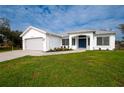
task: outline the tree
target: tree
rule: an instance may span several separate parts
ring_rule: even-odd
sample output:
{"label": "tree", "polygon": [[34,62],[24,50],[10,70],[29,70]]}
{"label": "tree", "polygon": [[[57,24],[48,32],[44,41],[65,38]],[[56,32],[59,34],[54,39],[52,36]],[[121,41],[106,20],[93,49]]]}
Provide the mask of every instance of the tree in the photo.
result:
{"label": "tree", "polygon": [[22,32],[21,32],[17,30],[15,31],[11,31],[11,35],[10,39],[13,43],[14,46],[21,46],[22,41],[20,35]]}
{"label": "tree", "polygon": [[9,28],[10,30],[10,21],[6,18],[0,18],[0,26],[1,30],[3,28]]}
{"label": "tree", "polygon": [[3,37],[2,33],[1,35],[0,33],[0,43],[3,43],[4,42]]}
{"label": "tree", "polygon": [[[119,24],[118,28],[121,30],[122,34],[124,34],[124,24]],[[122,38],[124,41],[124,36]]]}

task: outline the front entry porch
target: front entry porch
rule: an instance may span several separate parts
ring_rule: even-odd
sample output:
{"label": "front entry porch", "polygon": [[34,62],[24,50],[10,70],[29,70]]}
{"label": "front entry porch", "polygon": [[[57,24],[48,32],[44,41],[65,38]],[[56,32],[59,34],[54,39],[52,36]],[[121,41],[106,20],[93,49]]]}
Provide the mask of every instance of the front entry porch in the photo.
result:
{"label": "front entry porch", "polygon": [[86,48],[86,38],[80,38],[79,36],[78,43],[78,48]]}
{"label": "front entry porch", "polygon": [[90,46],[90,37],[89,37],[85,35],[78,35],[80,36],[75,36],[71,38],[69,38],[69,44],[70,46],[69,47],[73,49],[84,49],[88,50]]}

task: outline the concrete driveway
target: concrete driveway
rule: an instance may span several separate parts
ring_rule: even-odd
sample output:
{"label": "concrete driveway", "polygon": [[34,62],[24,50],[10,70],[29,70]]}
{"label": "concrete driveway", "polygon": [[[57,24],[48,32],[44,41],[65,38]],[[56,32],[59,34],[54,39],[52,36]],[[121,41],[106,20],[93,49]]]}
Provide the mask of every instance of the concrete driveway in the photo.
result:
{"label": "concrete driveway", "polygon": [[27,50],[23,51],[24,50],[13,50],[15,51],[4,52],[0,53],[0,62],[9,60],[21,57],[28,55],[35,56],[40,56],[53,55],[62,54],[75,53],[82,52],[86,50],[81,50],[67,51],[53,52],[47,52],[37,51],[33,51],[29,50],[31,51]]}
{"label": "concrete driveway", "polygon": [[21,57],[28,55],[42,55],[44,53],[41,51],[29,51],[17,50],[13,50],[15,51],[4,52],[0,53],[0,62],[9,60]]}

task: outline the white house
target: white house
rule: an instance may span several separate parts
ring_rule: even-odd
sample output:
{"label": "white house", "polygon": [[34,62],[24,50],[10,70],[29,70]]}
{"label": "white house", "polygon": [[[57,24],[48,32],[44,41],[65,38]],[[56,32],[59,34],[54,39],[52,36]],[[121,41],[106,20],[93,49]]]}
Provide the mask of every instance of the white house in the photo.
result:
{"label": "white house", "polygon": [[60,34],[60,35],[53,33],[47,32],[43,30],[30,26],[20,35],[22,37],[23,45],[23,50],[38,50],[47,51],[51,49],[57,48],[63,46],[65,46],[72,49],[78,49],[95,50],[100,50],[98,49],[105,50],[113,50],[115,47],[115,33],[111,31],[92,30],[83,30],[70,32],[66,33],[63,35]]}

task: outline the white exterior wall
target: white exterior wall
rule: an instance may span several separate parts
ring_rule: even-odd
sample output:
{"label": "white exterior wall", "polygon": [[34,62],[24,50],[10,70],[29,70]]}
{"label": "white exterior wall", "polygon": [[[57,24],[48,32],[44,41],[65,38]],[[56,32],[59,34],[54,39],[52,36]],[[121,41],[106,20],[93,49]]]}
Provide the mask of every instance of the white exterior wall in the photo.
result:
{"label": "white exterior wall", "polygon": [[[72,43],[71,43],[71,47],[72,49],[78,49],[78,45],[80,45],[78,44],[78,39],[79,39],[78,36],[75,37],[72,37],[72,38],[75,38],[75,45],[72,45]],[[72,41],[71,42],[72,42]]]}
{"label": "white exterior wall", "polygon": [[[94,36],[95,45],[94,46],[94,50],[99,50],[100,47],[102,50],[108,50],[106,49],[113,50],[115,47],[115,35],[98,35]],[[102,37],[100,36],[104,37],[109,36],[109,45],[108,46],[102,45],[104,46],[98,46],[97,43],[97,37]]]}
{"label": "white exterior wall", "polygon": [[86,39],[87,50],[90,50],[90,45],[88,45],[88,38],[91,38],[87,36]]}
{"label": "white exterior wall", "polygon": [[46,49],[47,48],[46,50],[48,51],[48,50],[56,48],[60,48],[62,45],[62,38],[57,36],[49,35],[48,34],[46,40],[47,40],[46,44],[47,43]]}
{"label": "white exterior wall", "polygon": [[[93,33],[89,32],[90,33],[81,33],[69,34],[69,48],[76,49],[78,49],[78,36],[82,35],[86,35],[86,37],[88,37],[90,37],[90,46],[88,46],[88,43],[86,43],[86,49],[89,50],[93,50],[94,44],[94,40]],[[75,45],[72,45],[72,38],[75,37],[76,38],[75,43]],[[87,40],[87,38],[86,38],[86,42]]]}
{"label": "white exterior wall", "polygon": [[[115,36],[114,34],[108,35],[96,35],[92,32],[82,33],[84,32],[80,33],[82,32],[78,33],[72,33],[68,35],[70,36],[66,38],[69,38],[69,48],[76,49],[78,49],[79,46],[77,45],[79,45],[78,42],[79,37],[77,36],[84,35],[86,36],[86,49],[89,50],[98,50],[100,48],[103,50],[110,49],[108,50],[113,50],[115,47]],[[62,38],[54,35],[48,34],[46,34],[46,32],[42,30],[38,31],[40,30],[34,29],[29,29],[23,36],[22,38],[23,42],[22,41],[23,45],[22,43],[23,47],[23,50],[25,50],[25,43],[26,39],[35,38],[39,38],[39,37],[43,38],[43,51],[47,51],[51,49],[57,48],[62,46]],[[97,46],[97,36],[109,36],[110,38],[110,45],[106,46]],[[75,39],[75,45],[72,45],[72,40],[73,36]],[[88,47],[88,36],[90,39],[90,44]]]}
{"label": "white exterior wall", "polygon": [[[33,29],[31,29],[26,33],[25,34],[22,38],[23,42],[23,50],[25,50],[25,40],[31,38],[35,38],[42,37],[43,39],[43,50],[46,51],[46,33],[43,33]],[[32,46],[33,46],[33,45],[32,44]]]}

